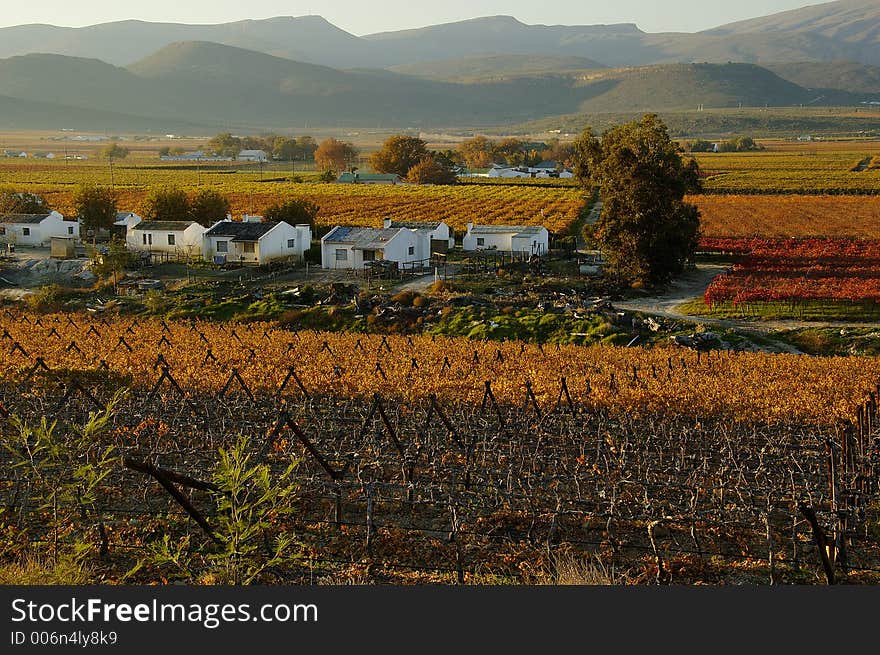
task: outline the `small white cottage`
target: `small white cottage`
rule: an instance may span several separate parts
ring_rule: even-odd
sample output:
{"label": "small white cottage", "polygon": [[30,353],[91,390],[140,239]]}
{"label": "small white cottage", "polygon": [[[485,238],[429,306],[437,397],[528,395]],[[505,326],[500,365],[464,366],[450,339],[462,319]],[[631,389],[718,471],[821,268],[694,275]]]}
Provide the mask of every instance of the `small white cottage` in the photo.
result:
{"label": "small white cottage", "polygon": [[126,236],[126,242],[129,250],[174,254],[187,258],[201,257],[203,236],[207,229],[194,221],[142,221],[129,227]]}
{"label": "small white cottage", "polygon": [[304,254],[311,247],[312,232],[309,224],[298,224],[293,226],[285,222],[265,222],[259,217],[247,215],[243,221],[224,220],[217,223],[204,234],[203,256],[206,260],[221,263],[248,263],[261,265],[273,260],[291,257],[302,258]]}
{"label": "small white cottage", "polygon": [[384,228],[403,228],[413,231],[418,238],[416,253],[419,260],[429,260],[434,253],[445,253],[453,249],[455,244],[453,230],[443,221],[431,222],[401,221],[395,221],[385,218],[384,223]]}
{"label": "small white cottage", "polygon": [[79,240],[80,234],[80,225],[78,220],[66,220],[57,210],[43,214],[7,214],[0,216],[0,234],[7,243],[30,246],[49,247],[52,237],[67,237]]}
{"label": "small white cottage", "polygon": [[396,262],[400,265],[420,261],[418,252],[419,238],[414,231],[404,228],[370,228],[337,226],[322,238],[322,267],[328,269],[347,269],[362,270],[366,262],[385,260]]}
{"label": "small white cottage", "polygon": [[462,243],[464,251],[489,250],[496,250],[504,252],[514,252],[541,255],[547,254],[549,247],[549,232],[543,226],[520,226],[486,225],[480,226],[469,222],[467,233],[462,239]]}

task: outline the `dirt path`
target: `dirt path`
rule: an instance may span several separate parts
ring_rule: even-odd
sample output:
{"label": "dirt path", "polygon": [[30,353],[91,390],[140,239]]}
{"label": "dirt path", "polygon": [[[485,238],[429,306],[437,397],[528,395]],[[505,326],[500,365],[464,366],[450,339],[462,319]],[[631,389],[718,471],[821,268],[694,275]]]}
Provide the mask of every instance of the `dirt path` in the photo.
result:
{"label": "dirt path", "polygon": [[717,328],[735,330],[746,335],[750,334],[765,340],[769,340],[781,351],[796,354],[803,354],[799,349],[772,337],[774,332],[805,328],[867,328],[880,327],[880,322],[806,321],[796,319],[759,321],[742,319],[722,319],[684,314],[677,310],[680,305],[695,298],[702,296],[706,288],[713,278],[727,270],[728,266],[713,264],[700,264],[696,269],[687,272],[674,282],[664,294],[658,296],[613,303],[616,308],[628,311],[657,315],[676,320],[681,320],[713,326]]}

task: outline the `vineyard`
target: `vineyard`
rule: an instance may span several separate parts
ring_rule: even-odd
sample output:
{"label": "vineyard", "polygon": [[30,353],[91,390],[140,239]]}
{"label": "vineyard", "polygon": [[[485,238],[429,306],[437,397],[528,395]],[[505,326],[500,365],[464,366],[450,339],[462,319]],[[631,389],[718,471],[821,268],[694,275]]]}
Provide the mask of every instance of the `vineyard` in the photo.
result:
{"label": "vineyard", "polygon": [[710,306],[721,303],[731,303],[735,306],[753,302],[806,301],[825,300],[876,304],[880,299],[880,241],[869,241],[818,239],[776,240],[744,240],[706,239],[702,247],[727,252],[748,253],[729,273],[716,277],[705,292],[705,303]]}
{"label": "vineyard", "polygon": [[[456,230],[465,231],[468,222],[491,224],[542,224],[552,232],[565,233],[576,220],[585,202],[583,191],[576,188],[510,185],[462,185],[453,187],[352,185],[290,182],[284,178],[259,181],[258,173],[248,170],[223,171],[216,168],[200,171],[168,167],[138,168],[118,168],[114,174],[119,208],[142,212],[144,201],[151,189],[169,185],[177,185],[190,190],[201,187],[215,188],[230,200],[232,214],[259,213],[267,207],[293,197],[310,200],[321,208],[318,218],[319,225],[380,226],[384,217],[405,221],[445,221]],[[72,214],[72,197],[77,184],[89,181],[109,185],[108,168],[93,166],[73,167],[69,173],[60,165],[48,165],[17,168],[0,162],[0,185],[7,184],[45,196],[50,205],[66,215]]]}
{"label": "vineyard", "polygon": [[762,194],[808,194],[826,195],[849,194],[880,194],[880,170],[867,165],[864,169],[859,165],[877,156],[877,142],[860,142],[856,144],[847,144],[845,151],[834,148],[818,148],[818,144],[800,144],[796,147],[785,148],[775,144],[771,150],[748,153],[696,153],[695,157],[706,175],[705,188],[707,193]]}
{"label": "vineyard", "polygon": [[[26,541],[56,548],[79,531],[93,547],[105,580],[117,580],[158,543],[187,544],[188,556],[209,560],[223,520],[210,479],[221,448],[229,448],[243,432],[251,437],[251,456],[282,477],[292,455],[300,461],[293,474],[299,487],[290,513],[278,514],[267,531],[295,536],[304,554],[297,563],[263,572],[263,581],[356,580],[370,582],[529,583],[564,557],[596,558],[635,583],[876,582],[880,557],[876,534],[878,362],[873,359],[814,359],[752,353],[562,347],[418,337],[391,337],[282,331],[267,324],[213,324],[12,313],[0,314],[3,373],[0,392],[3,444],[33,446],[13,417],[35,424],[48,414],[65,425],[82,425],[89,413],[102,411],[119,388],[129,389],[108,414],[108,430],[93,440],[72,440],[85,450],[71,462],[113,461],[103,476],[91,477],[89,503],[45,510],[39,499],[42,450],[5,449],[3,456],[25,464],[2,469],[3,522],[14,543]],[[175,580],[181,573],[150,559],[126,581],[149,582]],[[72,516],[70,527],[52,525],[52,516]]]}
{"label": "vineyard", "polygon": [[713,238],[749,238],[754,237],[769,238],[816,237],[870,239],[880,239],[880,197],[812,195],[769,196],[765,195],[707,195],[689,197],[701,210],[701,224],[704,237]]}

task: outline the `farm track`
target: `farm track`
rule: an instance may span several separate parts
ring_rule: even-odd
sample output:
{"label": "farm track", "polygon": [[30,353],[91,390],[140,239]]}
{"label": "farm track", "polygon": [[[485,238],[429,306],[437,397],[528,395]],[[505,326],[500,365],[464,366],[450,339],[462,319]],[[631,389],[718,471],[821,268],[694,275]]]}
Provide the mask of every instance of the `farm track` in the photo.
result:
{"label": "farm track", "polygon": [[683,304],[696,298],[701,298],[714,277],[728,271],[730,266],[715,264],[698,264],[696,270],[687,271],[676,279],[663,294],[644,298],[623,301],[614,303],[615,308],[627,311],[648,314],[691,323],[698,323],[758,336],[762,339],[772,341],[780,351],[795,354],[804,354],[791,345],[772,338],[773,333],[783,331],[807,328],[865,328],[880,327],[879,322],[829,321],[810,321],[794,319],[773,320],[723,319],[681,313],[678,308]]}

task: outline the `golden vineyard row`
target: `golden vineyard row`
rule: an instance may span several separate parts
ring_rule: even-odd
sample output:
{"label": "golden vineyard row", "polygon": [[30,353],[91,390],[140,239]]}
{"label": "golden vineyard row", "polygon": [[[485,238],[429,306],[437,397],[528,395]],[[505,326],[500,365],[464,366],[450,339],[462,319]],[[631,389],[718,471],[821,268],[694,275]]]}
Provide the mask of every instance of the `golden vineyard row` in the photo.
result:
{"label": "golden vineyard row", "polygon": [[[83,316],[53,315],[14,317],[9,312],[0,317],[0,365],[7,383],[22,380],[40,356],[52,370],[83,371],[107,367],[137,389],[150,389],[161,375],[162,359],[186,393],[215,393],[225,386],[234,367],[254,394],[275,395],[292,367],[310,395],[360,397],[375,394],[408,401],[422,401],[434,393],[444,402],[480,403],[488,380],[499,403],[522,404],[528,380],[544,409],[556,404],[563,376],[575,401],[616,411],[656,413],[676,412],[697,418],[720,415],[748,422],[809,421],[825,425],[853,417],[855,407],[875,385],[880,375],[880,360],[868,358],[815,358],[755,353],[713,353],[709,356],[678,348],[630,349],[613,347],[539,346],[516,342],[477,342],[464,339],[280,331],[268,323],[237,324],[179,323],[126,319],[99,321]],[[289,380],[284,394],[302,395],[293,379]],[[235,381],[228,393],[245,393]]]}

